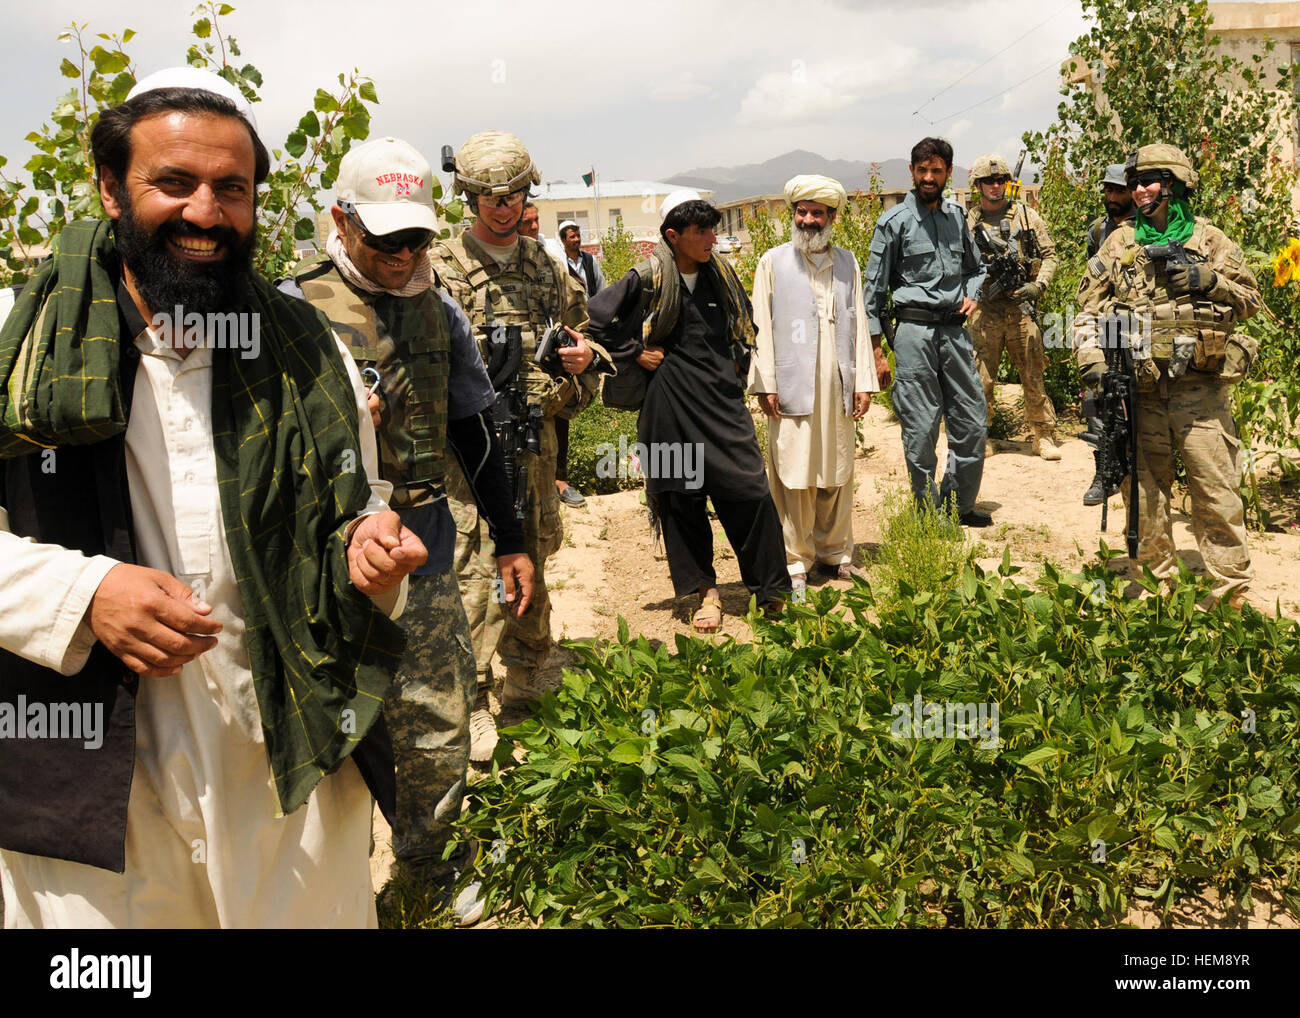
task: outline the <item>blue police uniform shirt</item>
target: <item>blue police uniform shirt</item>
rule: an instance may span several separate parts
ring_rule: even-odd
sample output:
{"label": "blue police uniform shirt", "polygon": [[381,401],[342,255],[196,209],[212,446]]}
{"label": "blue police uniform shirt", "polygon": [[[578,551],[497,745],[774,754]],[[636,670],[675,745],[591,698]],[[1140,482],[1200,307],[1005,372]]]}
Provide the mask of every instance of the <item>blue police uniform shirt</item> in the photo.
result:
{"label": "blue police uniform shirt", "polygon": [[950,312],[958,311],[963,297],[977,300],[986,272],[966,220],[966,213],[957,202],[944,197],[934,209],[921,205],[913,189],[900,204],[882,214],[876,225],[864,278],[864,299],[871,335],[881,335],[880,317],[885,306],[887,291],[892,291],[895,305]]}

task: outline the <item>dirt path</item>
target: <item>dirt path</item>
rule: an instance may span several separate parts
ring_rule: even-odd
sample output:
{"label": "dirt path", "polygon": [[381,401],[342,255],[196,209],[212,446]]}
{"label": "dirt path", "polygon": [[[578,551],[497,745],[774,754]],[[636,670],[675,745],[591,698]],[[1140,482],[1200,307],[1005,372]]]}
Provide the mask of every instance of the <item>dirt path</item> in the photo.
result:
{"label": "dirt path", "polygon": [[[665,558],[652,545],[639,492],[589,497],[586,509],[564,509],[565,543],[547,570],[552,579],[554,627],[568,638],[615,635],[618,615],[626,617],[631,632],[670,642],[674,633],[687,632],[692,603],[674,601]],[[1031,455],[1027,431],[1016,440],[998,442],[986,461],[978,506],[994,515],[994,525],[981,531],[968,530],[969,540],[980,542],[982,564],[996,565],[1005,548],[1030,576],[1045,559],[1075,569],[1094,558],[1101,539],[1113,548],[1123,548],[1124,509],[1120,497],[1111,498],[1108,533],[1100,532],[1100,507],[1084,507],[1080,501],[1093,476],[1094,462],[1090,447],[1073,437],[1079,426],[1064,424],[1059,428],[1061,461],[1052,463]],[[884,408],[874,404],[865,421],[866,450],[860,450],[855,465],[854,535],[869,566],[871,551],[882,540],[879,507],[884,490],[907,484],[898,425]],[[1255,576],[1249,598],[1262,610],[1272,611],[1278,601],[1284,615],[1300,618],[1300,528],[1249,536]],[[725,615],[724,632],[745,640],[749,633],[742,620],[749,596],[740,580],[737,564],[723,533],[715,523],[716,564]],[[1190,568],[1203,567],[1186,513],[1175,514],[1174,539]],[[1018,401],[1019,386],[1005,385],[998,388],[999,399],[1011,410]],[[938,453],[942,464],[947,447],[941,434]],[[825,580],[835,586],[847,586],[847,582]],[[1294,505],[1288,518],[1295,523]]]}

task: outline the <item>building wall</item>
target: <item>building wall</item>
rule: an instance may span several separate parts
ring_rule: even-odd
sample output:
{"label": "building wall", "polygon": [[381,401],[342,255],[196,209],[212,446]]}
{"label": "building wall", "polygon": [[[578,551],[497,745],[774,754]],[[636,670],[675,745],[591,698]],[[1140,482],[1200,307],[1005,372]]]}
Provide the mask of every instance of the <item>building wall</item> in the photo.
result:
{"label": "building wall", "polygon": [[538,210],[541,231],[548,236],[558,236],[558,224],[566,219],[574,219],[580,226],[584,243],[590,238],[594,243],[599,235],[610,229],[617,218],[621,220],[625,229],[639,239],[653,235],[657,237],[659,225],[658,208],[666,193],[653,195],[601,196],[599,225],[596,220],[596,205],[594,197],[588,198],[532,199]]}
{"label": "building wall", "polygon": [[[1212,3],[1209,10],[1214,19],[1213,32],[1220,40],[1219,51],[1263,72],[1266,84],[1275,81],[1279,70],[1300,59],[1300,2],[1283,3]],[[1280,158],[1294,163],[1300,139],[1300,131],[1294,118],[1280,116],[1276,134],[1272,140],[1278,144]],[[1300,211],[1300,186],[1292,190],[1292,207]],[[1269,39],[1276,43],[1271,52],[1266,51]],[[1262,60],[1257,66],[1252,62],[1256,55]],[[1279,92],[1279,104],[1285,100],[1285,95]]]}

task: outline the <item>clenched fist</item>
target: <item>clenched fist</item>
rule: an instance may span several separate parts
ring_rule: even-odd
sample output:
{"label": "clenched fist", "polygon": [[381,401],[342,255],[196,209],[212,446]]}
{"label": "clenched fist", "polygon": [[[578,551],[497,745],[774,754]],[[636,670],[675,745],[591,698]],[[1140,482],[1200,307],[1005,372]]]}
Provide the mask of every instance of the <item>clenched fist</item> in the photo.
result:
{"label": "clenched fist", "polygon": [[403,578],[427,561],[427,549],[415,534],[403,526],[399,515],[392,510],[365,516],[352,534],[347,550],[350,579],[357,589],[372,597],[388,592],[399,584]]}

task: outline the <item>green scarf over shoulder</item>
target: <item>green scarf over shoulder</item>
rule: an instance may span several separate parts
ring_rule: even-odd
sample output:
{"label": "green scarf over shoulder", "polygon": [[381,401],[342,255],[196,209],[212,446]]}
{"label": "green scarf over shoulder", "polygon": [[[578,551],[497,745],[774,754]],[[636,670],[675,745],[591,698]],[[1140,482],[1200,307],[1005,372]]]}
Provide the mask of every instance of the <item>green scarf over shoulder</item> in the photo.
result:
{"label": "green scarf over shoulder", "polygon": [[[253,273],[245,311],[260,316],[260,351],[247,359],[236,348],[217,352],[213,360],[212,405],[213,440],[225,534],[243,608],[247,644],[269,759],[282,809],[287,813],[302,805],[321,778],[339,767],[375,722],[404,646],[402,630],[351,584],[346,559],[345,530],[370,497],[358,441],[357,405],[350,380],[326,321],[308,304],[284,296]],[[107,221],[71,223],[56,239],[54,253],[25,288],[0,332],[0,457],[13,457],[51,446],[92,444],[125,431],[126,423],[119,371],[121,344],[135,338],[123,335],[115,297],[120,267]]]}

